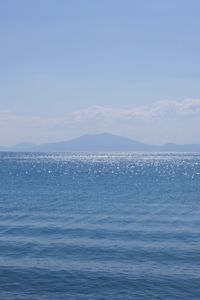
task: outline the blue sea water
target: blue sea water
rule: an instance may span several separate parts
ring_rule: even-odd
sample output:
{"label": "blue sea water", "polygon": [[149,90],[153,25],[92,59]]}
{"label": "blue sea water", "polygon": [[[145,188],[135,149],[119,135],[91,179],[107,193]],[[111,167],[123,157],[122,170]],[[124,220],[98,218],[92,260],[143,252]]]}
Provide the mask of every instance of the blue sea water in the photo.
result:
{"label": "blue sea water", "polygon": [[125,299],[200,299],[200,154],[178,153],[136,154],[138,153],[90,154],[1,153],[0,158],[0,299],[13,300],[20,300],[105,299],[114,300]]}

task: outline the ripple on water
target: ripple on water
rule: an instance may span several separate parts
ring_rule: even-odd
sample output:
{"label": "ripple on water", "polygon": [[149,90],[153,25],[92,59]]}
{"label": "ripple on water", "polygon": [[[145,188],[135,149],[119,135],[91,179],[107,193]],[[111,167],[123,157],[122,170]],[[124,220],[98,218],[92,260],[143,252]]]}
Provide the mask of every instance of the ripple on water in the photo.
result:
{"label": "ripple on water", "polygon": [[46,153],[0,153],[0,298],[9,300],[16,299],[83,299],[199,299],[200,257],[199,251],[200,243],[200,204],[200,154],[181,153],[75,153],[54,154]]}

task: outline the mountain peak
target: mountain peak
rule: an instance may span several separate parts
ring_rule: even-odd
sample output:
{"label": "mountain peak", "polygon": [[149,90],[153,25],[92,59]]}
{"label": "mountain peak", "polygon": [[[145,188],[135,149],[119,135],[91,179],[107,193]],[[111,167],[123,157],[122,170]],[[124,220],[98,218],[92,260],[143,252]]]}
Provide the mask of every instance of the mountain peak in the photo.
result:
{"label": "mountain peak", "polygon": [[3,151],[21,151],[44,152],[106,152],[110,152],[114,151],[119,152],[163,152],[161,151],[170,152],[200,152],[200,145],[178,145],[171,143],[166,144],[161,146],[145,144],[125,137],[119,136],[115,134],[104,132],[105,133],[93,134],[86,134],[74,139],[69,140],[60,142],[43,144],[39,145],[35,145],[27,143],[23,144],[20,144],[10,148],[8,147],[1,147],[0,149]]}

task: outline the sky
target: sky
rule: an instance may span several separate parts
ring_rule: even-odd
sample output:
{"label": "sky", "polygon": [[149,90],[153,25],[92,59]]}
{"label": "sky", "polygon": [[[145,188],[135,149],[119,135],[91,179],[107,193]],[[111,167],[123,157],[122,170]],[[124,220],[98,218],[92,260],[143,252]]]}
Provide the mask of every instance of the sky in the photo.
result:
{"label": "sky", "polygon": [[11,145],[24,142],[43,143],[70,139],[85,134],[108,132],[129,137],[142,142],[160,144],[168,142],[183,143],[200,143],[200,35],[199,0],[95,0],[0,0],[0,145]]}

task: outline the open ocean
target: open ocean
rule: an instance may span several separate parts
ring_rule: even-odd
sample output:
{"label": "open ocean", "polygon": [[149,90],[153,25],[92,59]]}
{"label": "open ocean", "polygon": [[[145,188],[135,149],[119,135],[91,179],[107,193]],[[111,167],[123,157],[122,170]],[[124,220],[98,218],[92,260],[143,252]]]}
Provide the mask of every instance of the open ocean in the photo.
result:
{"label": "open ocean", "polygon": [[0,300],[59,300],[106,299],[111,300],[124,299],[170,299],[191,300],[200,298],[200,154],[178,153],[137,154],[137,153],[94,154],[0,153]]}

